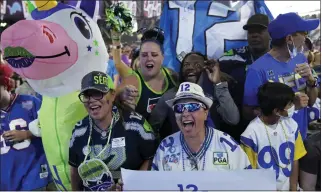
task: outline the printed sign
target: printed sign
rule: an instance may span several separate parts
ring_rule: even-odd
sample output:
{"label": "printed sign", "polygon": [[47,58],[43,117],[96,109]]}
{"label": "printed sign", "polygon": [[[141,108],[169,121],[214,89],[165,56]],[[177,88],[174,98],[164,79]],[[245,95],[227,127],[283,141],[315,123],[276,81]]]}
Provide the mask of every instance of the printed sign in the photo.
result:
{"label": "printed sign", "polygon": [[123,189],[126,191],[128,190],[137,191],[143,190],[150,191],[162,190],[181,191],[190,190],[188,191],[219,190],[242,190],[246,191],[255,190],[257,191],[262,190],[267,190],[271,191],[276,190],[275,172],[272,170],[247,170],[225,171],[189,171],[185,172],[157,171],[137,171],[121,169],[122,179],[124,183]]}

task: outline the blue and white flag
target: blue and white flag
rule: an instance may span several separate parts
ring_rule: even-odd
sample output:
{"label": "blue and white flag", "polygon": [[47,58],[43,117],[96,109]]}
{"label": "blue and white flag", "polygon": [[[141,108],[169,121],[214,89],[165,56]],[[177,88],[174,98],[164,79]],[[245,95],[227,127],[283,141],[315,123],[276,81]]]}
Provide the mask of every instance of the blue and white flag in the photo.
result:
{"label": "blue and white flag", "polygon": [[209,58],[219,58],[224,52],[234,48],[238,48],[247,44],[247,33],[243,29],[243,25],[245,25],[249,17],[257,13],[267,14],[271,20],[273,17],[269,10],[263,1],[230,1],[226,0],[220,1],[203,0],[189,1],[176,0],[165,2],[161,18],[160,27],[165,31],[164,52],[165,56],[164,65],[179,72],[180,66],[179,62],[183,55],[192,51],[197,51],[208,55]]}

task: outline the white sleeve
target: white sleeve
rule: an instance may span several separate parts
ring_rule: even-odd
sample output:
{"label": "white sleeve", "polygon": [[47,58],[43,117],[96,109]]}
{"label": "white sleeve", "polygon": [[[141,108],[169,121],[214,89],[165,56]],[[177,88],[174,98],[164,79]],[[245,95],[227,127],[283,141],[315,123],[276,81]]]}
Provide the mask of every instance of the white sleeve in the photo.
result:
{"label": "white sleeve", "polygon": [[235,151],[227,150],[228,151],[229,161],[230,169],[233,170],[249,169],[253,168],[251,166],[251,164],[249,160],[248,157],[241,147],[238,145]]}
{"label": "white sleeve", "polygon": [[39,109],[37,112],[37,119],[36,119],[32,121],[28,124],[29,131],[35,136],[37,137],[41,137],[41,132],[40,123],[38,118],[39,114]]}
{"label": "white sleeve", "polygon": [[159,147],[153,159],[151,171],[164,171],[162,163],[163,155],[163,153],[161,149],[160,151],[160,147]]}
{"label": "white sleeve", "polygon": [[37,137],[41,137],[41,130],[39,125],[39,121],[40,120],[36,119],[32,121],[31,121],[28,126],[29,127],[29,131],[35,136]]}

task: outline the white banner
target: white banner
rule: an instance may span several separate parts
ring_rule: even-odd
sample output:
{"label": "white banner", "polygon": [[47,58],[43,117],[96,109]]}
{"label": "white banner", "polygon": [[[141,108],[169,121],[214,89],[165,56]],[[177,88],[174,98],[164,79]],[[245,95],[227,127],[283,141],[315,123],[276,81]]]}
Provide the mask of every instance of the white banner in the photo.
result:
{"label": "white banner", "polygon": [[124,184],[123,189],[126,190],[148,190],[146,191],[159,190],[184,191],[186,190],[193,191],[224,190],[272,190],[276,190],[276,185],[275,172],[271,170],[264,170],[260,169],[231,171],[215,171],[211,172],[203,171],[174,172],[166,171],[137,171],[122,169],[122,179]]}

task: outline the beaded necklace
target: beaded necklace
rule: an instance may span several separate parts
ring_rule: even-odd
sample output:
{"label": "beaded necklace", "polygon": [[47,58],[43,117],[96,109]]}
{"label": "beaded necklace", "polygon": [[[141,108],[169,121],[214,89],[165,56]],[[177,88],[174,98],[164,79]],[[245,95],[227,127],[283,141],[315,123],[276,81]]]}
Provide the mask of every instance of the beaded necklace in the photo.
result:
{"label": "beaded necklace", "polygon": [[[198,162],[194,157],[190,157],[190,162],[194,162],[190,164],[192,164],[195,166],[191,169],[194,170],[196,169],[197,171],[199,170],[198,166]],[[182,157],[183,171],[185,171],[184,155],[184,151],[182,148]],[[203,161],[202,168],[201,170],[204,171],[205,167],[205,162],[206,152],[203,157]]]}
{"label": "beaded necklace", "polygon": [[211,128],[206,127],[206,132],[204,141],[199,152],[195,153],[191,152],[191,151],[184,139],[182,132],[180,134],[180,140],[182,147],[182,161],[183,171],[185,171],[185,161],[184,154],[187,154],[187,159],[189,159],[191,164],[192,165],[194,166],[193,169],[199,170],[198,165],[199,160],[203,159],[203,162],[201,170],[204,171],[205,167],[206,155],[206,153],[212,141],[213,135],[213,129]]}

